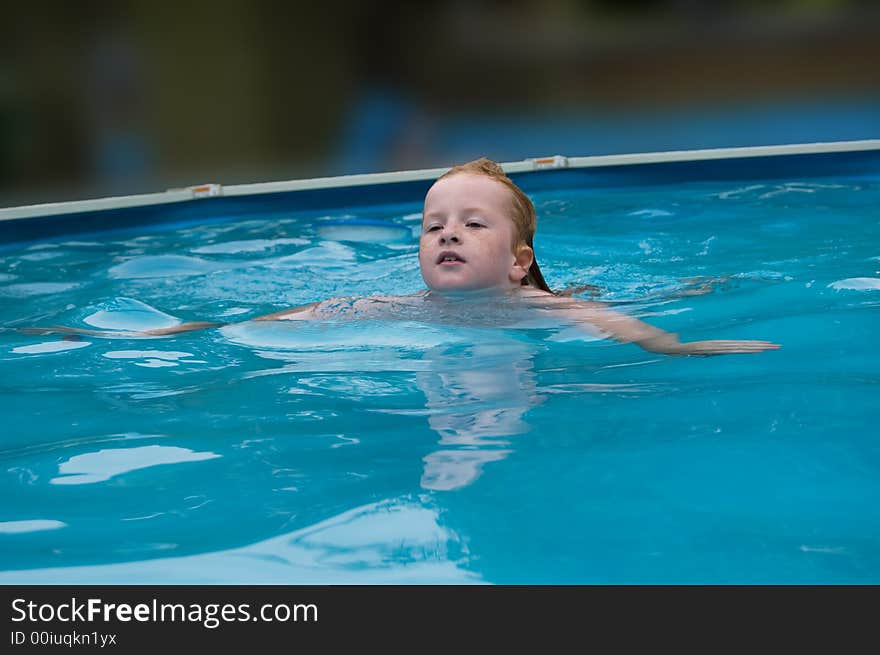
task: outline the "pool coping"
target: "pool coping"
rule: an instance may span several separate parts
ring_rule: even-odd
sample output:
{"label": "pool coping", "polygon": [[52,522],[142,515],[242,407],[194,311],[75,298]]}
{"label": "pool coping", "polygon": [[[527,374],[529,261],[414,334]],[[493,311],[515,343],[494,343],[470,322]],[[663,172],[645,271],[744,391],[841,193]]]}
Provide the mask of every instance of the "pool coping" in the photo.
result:
{"label": "pool coping", "polygon": [[[247,196],[298,191],[352,187],[432,180],[447,171],[449,167],[300,179],[282,181],[225,185],[209,183],[153,193],[0,208],[0,221],[7,221],[155,205],[163,205],[207,198]],[[720,148],[574,157],[555,155],[500,164],[508,175],[548,170],[601,168],[653,164],[695,162],[715,160],[876,151],[880,152],[880,138],[866,140],[791,144],[767,146]]]}

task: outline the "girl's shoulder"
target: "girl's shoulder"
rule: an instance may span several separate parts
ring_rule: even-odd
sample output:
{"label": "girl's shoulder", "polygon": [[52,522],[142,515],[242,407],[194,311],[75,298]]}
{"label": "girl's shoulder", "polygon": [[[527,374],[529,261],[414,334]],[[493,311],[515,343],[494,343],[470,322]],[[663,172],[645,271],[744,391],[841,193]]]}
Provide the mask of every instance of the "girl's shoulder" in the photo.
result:
{"label": "girl's shoulder", "polygon": [[530,305],[540,307],[552,307],[557,308],[574,307],[578,307],[594,309],[605,308],[604,304],[596,301],[576,299],[566,295],[560,295],[545,291],[532,287],[523,287],[519,294],[520,297],[528,301]]}

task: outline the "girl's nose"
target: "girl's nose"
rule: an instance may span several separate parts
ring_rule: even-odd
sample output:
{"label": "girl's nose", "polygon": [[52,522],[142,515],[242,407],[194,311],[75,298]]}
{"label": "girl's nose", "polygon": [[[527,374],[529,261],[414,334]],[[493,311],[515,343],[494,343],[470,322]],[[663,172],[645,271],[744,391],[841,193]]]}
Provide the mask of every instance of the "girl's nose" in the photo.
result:
{"label": "girl's nose", "polygon": [[444,230],[440,237],[440,244],[451,243],[459,243],[459,238],[456,231],[452,230]]}

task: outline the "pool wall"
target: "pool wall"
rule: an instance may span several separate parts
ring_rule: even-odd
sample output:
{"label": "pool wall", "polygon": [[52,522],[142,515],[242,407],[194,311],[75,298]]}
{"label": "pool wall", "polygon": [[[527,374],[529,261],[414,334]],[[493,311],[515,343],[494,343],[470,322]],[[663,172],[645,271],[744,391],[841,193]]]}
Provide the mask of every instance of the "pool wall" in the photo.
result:
{"label": "pool wall", "polygon": [[[0,244],[13,244],[66,235],[79,235],[145,226],[176,224],[198,224],[223,220],[229,216],[253,215],[277,211],[314,211],[421,202],[428,188],[447,168],[429,169],[226,186],[207,184],[151,194],[25,206],[0,209]],[[858,141],[647,153],[585,157],[551,156],[501,164],[506,172],[526,193],[563,188],[600,188],[657,185],[694,181],[820,177],[829,175],[880,179],[880,140]]]}

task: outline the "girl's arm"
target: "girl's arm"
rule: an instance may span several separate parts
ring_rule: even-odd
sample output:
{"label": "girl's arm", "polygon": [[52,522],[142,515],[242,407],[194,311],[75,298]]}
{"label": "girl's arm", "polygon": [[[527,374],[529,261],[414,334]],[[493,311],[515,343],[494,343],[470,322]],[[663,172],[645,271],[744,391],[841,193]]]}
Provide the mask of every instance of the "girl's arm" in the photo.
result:
{"label": "girl's arm", "polygon": [[297,307],[290,309],[256,317],[250,320],[262,321],[279,320],[311,320],[316,318],[314,310],[321,302],[316,302],[310,304]]}
{"label": "girl's arm", "polygon": [[752,353],[781,348],[779,344],[758,340],[713,340],[686,342],[681,342],[676,333],[668,332],[632,317],[603,307],[598,303],[592,302],[566,306],[562,311],[577,323],[587,324],[598,328],[616,340],[625,343],[633,342],[648,351],[674,355],[705,355]]}
{"label": "girl's arm", "polygon": [[[189,322],[169,327],[132,331],[99,330],[62,326],[18,328],[20,332],[33,335],[38,334],[54,334],[136,338],[142,337],[163,336],[198,330],[225,326],[231,324],[222,322]],[[313,309],[320,303],[311,304],[257,317],[248,320],[266,321],[271,320],[309,320],[315,318]]]}
{"label": "girl's arm", "polygon": [[[313,309],[320,303],[316,302],[315,303],[252,318],[247,320],[261,321],[280,320],[308,320],[316,318]],[[221,327],[231,323],[207,322],[188,322],[173,327],[145,330],[141,331],[142,334],[147,334],[153,336],[161,336],[202,329],[216,327]]]}
{"label": "girl's arm", "polygon": [[135,338],[147,336],[164,336],[184,332],[222,326],[228,323],[206,322],[189,322],[174,326],[136,331],[100,330],[62,326],[16,328],[19,332],[30,335],[53,334],[98,336],[107,337],[118,337]]}

